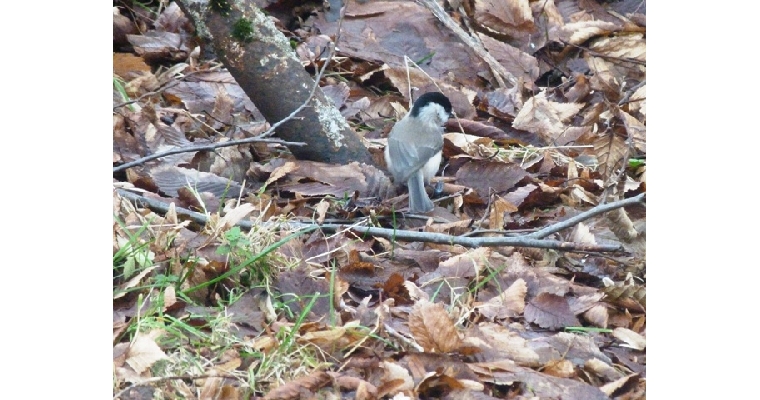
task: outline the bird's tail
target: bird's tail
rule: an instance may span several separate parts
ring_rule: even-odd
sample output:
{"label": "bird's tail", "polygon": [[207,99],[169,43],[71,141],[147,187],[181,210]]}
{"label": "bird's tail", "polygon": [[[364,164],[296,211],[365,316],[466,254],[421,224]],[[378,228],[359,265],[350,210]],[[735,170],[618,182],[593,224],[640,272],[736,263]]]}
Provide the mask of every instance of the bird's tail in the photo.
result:
{"label": "bird's tail", "polygon": [[434,206],[433,202],[429,198],[425,190],[422,170],[420,169],[413,174],[409,179],[407,184],[409,191],[409,210],[413,213],[425,213],[433,210]]}

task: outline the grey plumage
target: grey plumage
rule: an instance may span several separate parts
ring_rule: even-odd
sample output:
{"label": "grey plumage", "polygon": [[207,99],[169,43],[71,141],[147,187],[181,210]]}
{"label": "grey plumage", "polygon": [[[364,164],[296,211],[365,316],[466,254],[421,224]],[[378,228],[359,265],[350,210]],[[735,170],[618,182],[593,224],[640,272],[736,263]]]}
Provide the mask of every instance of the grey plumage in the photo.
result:
{"label": "grey plumage", "polygon": [[389,170],[397,183],[406,182],[409,189],[409,211],[415,213],[422,213],[431,211],[434,207],[426,192],[425,187],[437,172],[441,159],[441,152],[443,145],[443,126],[451,112],[451,105],[448,99],[442,94],[437,91],[423,94],[415,103],[411,111],[402,119],[395,124],[388,137],[388,144],[385,149],[385,159]]}

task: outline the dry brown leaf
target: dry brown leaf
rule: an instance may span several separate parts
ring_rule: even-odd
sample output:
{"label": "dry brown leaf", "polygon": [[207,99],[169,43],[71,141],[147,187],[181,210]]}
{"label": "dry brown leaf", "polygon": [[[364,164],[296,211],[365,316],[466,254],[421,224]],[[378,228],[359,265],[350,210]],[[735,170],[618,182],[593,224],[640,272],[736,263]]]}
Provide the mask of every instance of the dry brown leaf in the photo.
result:
{"label": "dry brown leaf", "polygon": [[450,258],[440,263],[437,270],[437,274],[444,277],[457,277],[472,278],[478,275],[485,267],[487,260],[493,250],[484,246],[479,248],[471,249],[462,254]]}
{"label": "dry brown leaf", "polygon": [[327,210],[329,209],[330,203],[323,199],[315,206],[315,210],[317,215],[316,221],[318,224],[322,224],[324,222],[326,215]]}
{"label": "dry brown leaf", "polygon": [[620,74],[613,64],[600,57],[594,57],[589,55],[585,57],[592,73],[589,81],[592,89],[600,91],[605,95],[608,101],[613,102],[619,101],[621,94],[621,85],[625,77]]}
{"label": "dry brown leaf", "polygon": [[646,85],[643,85],[634,92],[631,96],[629,102],[629,108],[630,113],[634,114],[637,112],[641,114],[642,118],[641,122],[646,124]]}
{"label": "dry brown leaf", "polygon": [[310,375],[298,378],[272,390],[263,397],[264,400],[300,399],[301,393],[301,389],[306,390],[307,393],[314,393],[319,389],[323,387],[330,382],[331,378],[326,371],[312,371]]}
{"label": "dry brown leaf", "polygon": [[576,208],[585,205],[597,205],[598,203],[596,196],[595,196],[584,189],[584,188],[577,185],[573,185],[566,194],[560,194],[559,196],[565,205]]}
{"label": "dry brown leaf", "polygon": [[126,363],[136,372],[140,374],[152,366],[156,362],[163,359],[167,359],[168,357],[155,342],[156,338],[161,335],[161,331],[152,331],[148,333],[138,333],[132,342],[127,353]]}
{"label": "dry brown leaf", "polygon": [[136,76],[124,85],[124,89],[126,90],[127,94],[133,97],[136,97],[149,92],[156,90],[161,86],[155,75],[148,72],[135,72],[131,75]]}
{"label": "dry brown leaf", "polygon": [[[293,313],[300,314],[309,304],[315,293],[328,293],[330,290],[329,283],[322,279],[315,279],[309,275],[305,268],[301,267],[293,270],[282,272],[276,277],[273,287],[281,294],[281,301],[287,305]],[[312,305],[308,320],[319,320],[324,318],[330,311],[331,298],[324,296],[320,296]]]}
{"label": "dry brown leaf", "polygon": [[231,228],[255,210],[255,208],[252,204],[248,203],[240,204],[231,210],[227,211],[225,215],[219,222],[219,226],[221,230],[227,230]]}
{"label": "dry brown leaf", "polygon": [[181,35],[176,33],[166,32],[150,31],[143,35],[126,35],[128,40],[134,47],[136,53],[148,60],[158,60],[173,59],[177,61],[182,60],[187,58],[187,52],[181,50],[187,50],[186,46],[182,45]]}
{"label": "dry brown leaf", "polygon": [[581,123],[582,126],[586,126],[590,128],[596,124],[600,123],[601,115],[606,109],[605,104],[601,102],[590,105],[583,113],[583,120]]}
{"label": "dry brown leaf", "polygon": [[[575,365],[583,365],[587,359],[597,358],[609,364],[613,364],[609,356],[600,350],[597,341],[594,337],[590,336],[565,332],[560,332],[552,336],[539,337],[528,342],[531,347],[537,350],[541,350],[542,355],[549,356],[549,359],[566,359],[570,361]],[[554,351],[548,355],[545,348],[547,344],[552,347]]]}
{"label": "dry brown leaf", "polygon": [[163,307],[164,311],[173,306],[177,301],[175,290],[174,286],[169,286],[164,290],[163,301]]}
{"label": "dry brown leaf", "polygon": [[331,194],[336,197],[353,197],[355,192],[359,192],[363,196],[383,196],[392,186],[389,179],[377,168],[353,162],[346,165],[337,165],[325,163],[301,160],[296,160],[295,163],[297,168],[290,173],[291,178],[295,180],[304,180],[308,182],[290,184],[281,186],[281,189],[307,196]]}
{"label": "dry brown leaf", "polygon": [[576,78],[576,82],[567,92],[565,96],[569,102],[582,102],[591,92],[591,88],[588,79],[585,75],[578,75]]}
{"label": "dry brown leaf", "polygon": [[622,377],[622,373],[617,370],[610,365],[596,358],[591,358],[584,363],[584,369],[593,373],[609,381],[613,381]]}
{"label": "dry brown leaf", "polygon": [[127,290],[136,286],[142,281],[142,279],[159,266],[157,263],[144,269],[138,274],[123,284],[119,286],[119,290],[114,291],[113,299],[115,300],[120,298],[126,295],[128,291]]}
{"label": "dry brown leaf", "polygon": [[519,278],[512,285],[499,295],[491,299],[487,302],[475,308],[485,317],[492,320],[496,319],[513,318],[517,317],[523,313],[525,305],[525,296],[527,292],[527,284],[523,279]]}
{"label": "dry brown leaf", "polygon": [[[459,84],[464,87],[476,87],[479,80],[478,72],[486,70],[485,63],[466,45],[447,29],[442,29],[438,20],[423,6],[414,2],[405,2],[375,0],[368,2],[355,2],[348,9],[346,17],[341,23],[341,54],[378,65],[387,64],[394,68],[404,68],[404,55],[417,62],[429,55],[434,56],[422,67],[432,78],[444,82],[449,79],[449,74],[455,75]],[[313,19],[313,29],[331,37],[335,35],[338,25],[337,21],[328,22],[322,12]],[[376,71],[367,71],[364,76],[370,75]],[[425,83],[430,83],[428,78]]]}
{"label": "dry brown leaf", "polygon": [[228,71],[224,70],[215,71],[197,71],[192,75],[168,87],[164,92],[171,100],[183,103],[189,112],[195,114],[212,113],[215,105],[218,93],[225,92],[233,101],[233,109],[235,113],[246,111],[253,113],[259,113],[249,98]]}
{"label": "dry brown leaf", "polygon": [[615,235],[619,239],[624,242],[629,243],[636,239],[638,236],[638,232],[634,226],[633,222],[623,208],[620,208],[607,213],[605,216],[610,223],[609,228]]}
{"label": "dry brown leaf", "polygon": [[609,319],[609,313],[607,307],[601,305],[597,305],[592,307],[587,311],[583,314],[584,318],[588,321],[593,325],[602,328],[607,328]]}
{"label": "dry brown leaf", "polygon": [[594,147],[594,153],[599,163],[599,171],[605,180],[611,176],[611,175],[616,169],[621,167],[621,162],[627,151],[628,147],[624,140],[614,135],[605,135],[600,137],[593,143]]}
{"label": "dry brown leaf", "polygon": [[618,285],[601,289],[607,296],[605,300],[611,304],[618,305],[628,308],[634,311],[643,312],[646,305],[646,287],[634,285],[625,285],[621,283]]}
{"label": "dry brown leaf", "polygon": [[577,22],[571,22],[556,30],[550,32],[550,36],[551,40],[568,42],[572,44],[579,45],[591,38],[595,36],[605,35],[617,30],[619,26],[611,22],[599,21],[581,21]]}
{"label": "dry brown leaf", "polygon": [[531,184],[525,185],[527,186],[520,187],[513,191],[508,193],[503,198],[510,203],[520,207],[522,206],[524,200],[525,200],[534,192],[538,190],[538,186]]}
{"label": "dry brown leaf", "polygon": [[335,107],[340,110],[343,106],[349,97],[350,93],[350,89],[345,82],[340,82],[335,85],[326,85],[321,87],[322,91],[328,99],[330,99]]}
{"label": "dry brown leaf", "polygon": [[[517,164],[482,160],[474,160],[460,167],[456,174],[457,183],[474,188],[484,204],[487,203],[491,190],[497,193],[503,193],[511,189],[519,182],[529,175],[526,171]],[[506,200],[514,204],[518,204],[508,199]]]}
{"label": "dry brown leaf", "polygon": [[557,377],[569,378],[576,374],[574,366],[570,361],[562,359],[563,360],[553,360],[547,363],[544,367],[543,372],[549,375]]}
{"label": "dry brown leaf", "polygon": [[356,391],[355,400],[373,400],[378,398],[377,388],[372,384],[363,379],[357,377],[345,375],[346,374],[335,372],[328,372],[337,388],[339,388],[343,391]]}
{"label": "dry brown leaf", "polygon": [[[568,303],[571,311],[576,315],[582,313],[599,304],[599,301],[603,298],[604,294],[598,291],[594,288],[588,288],[589,291],[593,291],[594,292],[576,297],[572,297],[568,299]],[[580,286],[575,286],[574,290],[578,290]]]}
{"label": "dry brown leaf", "polygon": [[163,10],[157,19],[155,25],[157,30],[179,33],[187,33],[183,30],[191,27],[189,19],[184,14],[176,2],[172,2]]}
{"label": "dry brown leaf", "polygon": [[369,97],[363,97],[355,101],[351,101],[347,103],[345,107],[340,110],[341,114],[344,118],[353,118],[357,114],[365,110],[369,107],[371,103]]}
{"label": "dry brown leaf", "polygon": [[646,338],[639,334],[629,329],[620,327],[614,329],[612,335],[616,338],[624,342],[623,346],[632,348],[638,350],[644,350],[646,347]]}
{"label": "dry brown leaf", "polygon": [[119,7],[113,7],[112,11],[113,13],[113,39],[114,45],[118,45],[120,48],[129,44],[126,37],[127,34],[134,34],[138,33],[138,28],[133,20],[124,15],[121,15]]}
{"label": "dry brown leaf", "polygon": [[284,164],[274,169],[265,183],[266,187],[267,186],[283,177],[287,174],[293,172],[298,168],[294,162],[289,161]]}
{"label": "dry brown leaf", "polygon": [[213,194],[218,197],[226,196],[228,198],[233,198],[238,197],[243,189],[239,184],[230,180],[211,173],[173,166],[160,166],[149,171],[150,175],[158,186],[161,191],[172,197],[178,197],[180,189],[190,187],[199,192],[208,192]]}
{"label": "dry brown leaf", "polygon": [[640,121],[624,111],[618,108],[617,111],[617,116],[622,119],[629,137],[633,138],[633,143],[636,148],[642,152],[646,153],[646,126]]}
{"label": "dry brown leaf", "polygon": [[220,377],[211,377],[206,379],[205,379],[199,396],[199,400],[216,400],[221,389],[221,385],[224,379]]}
{"label": "dry brown leaf", "polygon": [[471,346],[481,350],[478,354],[478,359],[497,363],[503,360],[508,360],[511,365],[515,364],[527,367],[536,367],[540,366],[540,355],[530,347],[528,341],[515,332],[510,331],[508,328],[496,323],[485,322],[472,327],[467,330],[465,338],[462,343],[466,346]]}
{"label": "dry brown leaf", "polygon": [[551,293],[543,292],[530,301],[525,308],[524,313],[526,321],[534,323],[544,328],[553,329],[561,328],[571,326],[578,326],[581,324],[570,309],[566,298]]}
{"label": "dry brown leaf", "polygon": [[496,230],[504,229],[505,221],[509,218],[509,214],[518,211],[518,209],[514,204],[510,203],[501,197],[502,196],[495,195],[496,199],[492,204],[491,213],[489,220],[489,228]]}
{"label": "dry brown leaf", "polygon": [[526,389],[520,393],[524,398],[553,399],[603,400],[610,398],[597,388],[586,383],[577,380],[566,378],[556,377],[525,368],[521,368],[518,372],[512,373],[508,380],[513,380],[521,383]]}
{"label": "dry brown leaf", "polygon": [[622,377],[615,381],[609,383],[605,385],[599,389],[610,396],[614,396],[618,390],[624,387],[629,385],[629,382],[636,382],[640,379],[638,374],[633,374],[628,376]]}
{"label": "dry brown leaf", "polygon": [[539,69],[538,62],[535,57],[503,42],[499,41],[479,32],[478,36],[481,40],[484,46],[493,57],[518,79],[525,83],[527,88],[531,88],[534,82],[539,76]]}
{"label": "dry brown leaf", "polygon": [[567,165],[567,177],[568,181],[572,181],[578,178],[578,172],[576,164],[574,160],[570,160]]}
{"label": "dry brown leaf", "polygon": [[587,224],[581,223],[575,226],[573,233],[571,237],[571,241],[578,243],[593,245],[598,244],[593,233],[592,234]]}
{"label": "dry brown leaf", "polygon": [[533,17],[528,0],[508,0],[504,1],[492,0],[475,0],[475,20],[479,23],[496,32],[505,33],[511,32],[515,29],[519,29],[525,32],[532,31],[534,24]]}
{"label": "dry brown leaf", "polygon": [[547,100],[544,91],[527,100],[513,121],[513,127],[517,129],[521,129],[539,134],[546,143],[551,143],[565,131],[566,127],[565,122],[580,111],[584,106],[584,104],[578,103],[560,103]]}
{"label": "dry brown leaf", "polygon": [[234,103],[232,99],[224,89],[220,87],[217,87],[217,93],[212,111],[210,114],[212,118],[209,125],[216,129],[222,128],[233,124],[233,115]]}
{"label": "dry brown leaf", "polygon": [[378,388],[378,397],[381,398],[389,394],[410,391],[414,389],[414,380],[407,369],[395,363],[383,361],[382,366],[383,372],[382,383]]}
{"label": "dry brown leaf", "polygon": [[[168,126],[162,123],[158,123],[155,125],[151,124],[147,128],[144,134],[144,139],[150,150],[155,153],[163,152],[193,145],[185,136],[185,134],[173,126]],[[167,156],[160,159],[161,165],[169,165],[178,166],[182,164],[190,164],[197,152],[187,152]]]}
{"label": "dry brown leaf", "polygon": [[454,351],[458,348],[461,342],[458,331],[450,317],[441,304],[419,301],[414,306],[410,314],[408,323],[410,331],[417,342],[427,351],[431,352],[446,353]]}
{"label": "dry brown leaf", "polygon": [[480,101],[478,109],[498,118],[509,121],[513,120],[518,110],[522,108],[524,103],[524,99],[519,84],[511,88],[497,88],[492,91],[486,92],[480,97]]}
{"label": "dry brown leaf", "polygon": [[493,383],[498,382],[501,384],[512,384],[507,380],[503,378],[506,376],[512,376],[505,374],[505,372],[510,373],[518,371],[520,369],[515,362],[509,359],[503,358],[502,359],[493,361],[468,363],[468,367],[480,377],[483,382],[491,382]]}
{"label": "dry brown leaf", "polygon": [[332,345],[339,342],[346,334],[346,326],[342,327],[337,327],[329,329],[309,332],[306,333],[299,338],[299,342],[309,342],[314,344],[323,348],[328,348]]}
{"label": "dry brown leaf", "polygon": [[137,140],[134,136],[127,132],[127,125],[124,117],[118,114],[113,114],[113,158],[114,162],[123,162],[132,161],[140,157],[140,146]]}
{"label": "dry brown leaf", "polygon": [[219,395],[215,400],[240,400],[241,396],[241,388],[235,386],[225,385],[221,387],[221,391]]}
{"label": "dry brown leaf", "polygon": [[595,40],[590,44],[589,48],[595,52],[618,58],[627,58],[642,61],[646,61],[646,42],[643,37],[642,33],[633,34],[609,37],[603,37]]}
{"label": "dry brown leaf", "polygon": [[113,53],[113,72],[125,80],[129,80],[131,73],[136,71],[150,73],[151,69],[149,65],[146,64],[143,58],[130,53]]}
{"label": "dry brown leaf", "polygon": [[[461,118],[457,120],[450,120],[447,124],[447,130],[454,131],[444,134],[444,137],[452,142],[456,146],[465,149],[479,138],[504,139],[509,139],[510,137],[504,130],[480,121],[475,121]],[[460,126],[464,133],[459,132]]]}

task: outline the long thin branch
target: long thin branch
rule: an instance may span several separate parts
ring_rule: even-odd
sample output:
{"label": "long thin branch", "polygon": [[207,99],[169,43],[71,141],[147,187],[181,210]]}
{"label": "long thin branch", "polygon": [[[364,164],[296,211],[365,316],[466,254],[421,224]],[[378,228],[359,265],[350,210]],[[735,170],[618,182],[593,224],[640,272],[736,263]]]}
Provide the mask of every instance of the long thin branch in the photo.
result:
{"label": "long thin branch", "polygon": [[632,64],[642,65],[646,66],[646,61],[642,61],[637,59],[620,57],[613,56],[600,53],[592,50],[586,47],[581,46],[565,41],[560,41],[565,45],[574,47],[587,52],[593,56],[604,58],[617,61],[623,62],[634,63]]}
{"label": "long thin branch", "polygon": [[[573,251],[577,250],[588,251],[608,252],[623,251],[623,247],[619,245],[591,245],[579,243],[537,239],[531,238],[526,235],[514,237],[471,237],[455,236],[433,232],[423,232],[371,227],[356,227],[355,232],[394,240],[413,241],[464,246],[469,248],[484,247],[495,247],[508,246],[552,249],[564,251]],[[331,231],[339,228],[341,226],[319,225],[322,230]],[[295,227],[305,227],[309,224],[299,225]]]}
{"label": "long thin branch", "polygon": [[645,204],[644,199],[646,193],[642,193],[634,197],[609,203],[602,204],[582,213],[561,222],[549,226],[526,236],[535,239],[542,239],[552,234],[576,225],[581,222],[589,219],[595,216],[612,210],[630,205],[639,204]]}
{"label": "long thin branch", "polygon": [[479,43],[459,26],[443,9],[435,0],[418,0],[416,1],[429,9],[433,14],[437,18],[448,28],[452,30],[464,43],[470,46],[477,55],[487,63],[500,87],[506,87],[504,80],[505,79],[513,86],[517,86],[517,79],[500,63]]}
{"label": "long thin branch", "polygon": [[[503,246],[526,247],[554,249],[564,251],[614,252],[623,251],[623,247],[619,245],[591,245],[578,243],[539,239],[526,235],[514,237],[473,237],[455,236],[432,232],[422,232],[373,227],[357,227],[352,230],[358,234],[370,235],[395,240],[414,241],[465,246],[466,247],[496,247]],[[166,213],[170,205],[159,200],[144,197],[123,189],[117,189],[117,193],[137,206],[146,206],[155,212]],[[326,232],[334,232],[347,228],[342,224],[313,224],[294,222],[279,223],[280,226],[287,226],[298,229],[316,226]],[[208,221],[205,215],[180,207],[175,207],[177,214],[184,216],[204,226]],[[241,221],[236,225],[242,228],[250,230],[253,225],[250,221]],[[559,224],[565,225],[566,220]]]}
{"label": "long thin branch", "polygon": [[345,13],[346,6],[342,8],[335,40],[331,45],[322,67],[318,72],[314,79],[314,84],[306,100],[285,118],[272,125],[267,131],[255,137],[210,144],[184,147],[150,155],[112,168],[114,173],[118,172],[137,165],[140,165],[148,161],[167,156],[176,154],[199,151],[209,151],[220,148],[257,142],[277,143],[294,146],[306,146],[308,143],[300,142],[286,142],[279,139],[267,139],[266,137],[271,136],[278,127],[294,118],[299,113],[308,106],[319,87],[319,83],[334,54],[340,35],[340,29]]}
{"label": "long thin branch", "polygon": [[152,154],[127,163],[122,164],[113,168],[113,173],[119,172],[135,166],[140,165],[152,160],[176,154],[200,151],[212,151],[218,148],[228,147],[237,145],[257,142],[276,143],[293,146],[304,146],[308,143],[300,142],[287,142],[280,139],[272,139],[258,136],[256,137],[221,142],[188,146],[169,150],[162,152]]}

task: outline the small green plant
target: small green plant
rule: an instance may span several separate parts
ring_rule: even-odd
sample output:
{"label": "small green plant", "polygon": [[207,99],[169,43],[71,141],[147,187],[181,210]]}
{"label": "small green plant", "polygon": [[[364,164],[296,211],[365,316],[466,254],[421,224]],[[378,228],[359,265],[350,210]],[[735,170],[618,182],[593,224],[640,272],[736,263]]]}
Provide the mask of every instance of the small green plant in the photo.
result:
{"label": "small green plant", "polygon": [[242,42],[248,43],[252,41],[255,37],[255,33],[254,29],[253,24],[250,19],[243,18],[239,18],[233,25],[231,32],[232,36],[236,39]]}
{"label": "small green plant", "polygon": [[605,328],[585,327],[565,327],[564,330],[568,332],[579,333],[588,333],[592,332],[605,333],[612,333],[613,331],[614,330]]}
{"label": "small green plant", "polygon": [[[232,251],[233,247],[228,240],[227,244],[233,266],[225,273],[215,278],[198,285],[185,290],[184,292],[189,293],[210,286],[236,274],[240,273],[243,269],[248,268],[251,275],[250,279],[256,284],[263,286],[268,287],[273,274],[275,271],[267,261],[267,256],[272,252],[289,241],[303,234],[311,232],[318,227],[312,226],[293,233],[270,245],[260,250],[253,251],[248,245],[259,245],[249,238],[244,240],[241,233],[240,234],[234,231],[228,236],[235,241],[237,251]],[[255,235],[257,231],[253,230],[247,235]],[[237,258],[242,258],[239,263],[233,261]]]}
{"label": "small green plant", "polygon": [[[128,102],[131,100],[126,90],[125,85],[125,81],[121,78],[115,75],[113,77],[113,85],[114,87],[121,97],[123,102]],[[131,104],[127,105],[127,106],[131,112],[136,111],[135,106]]]}
{"label": "small green plant", "polygon": [[141,235],[146,231],[150,221],[145,221],[138,231],[133,233],[127,228],[125,223],[115,215],[114,220],[117,222],[127,236],[127,238],[121,237],[117,238],[117,244],[119,248],[112,257],[114,278],[121,278],[125,280],[130,278],[135,274],[138,269],[143,269],[152,265],[155,254],[149,250],[150,242],[141,239]]}

